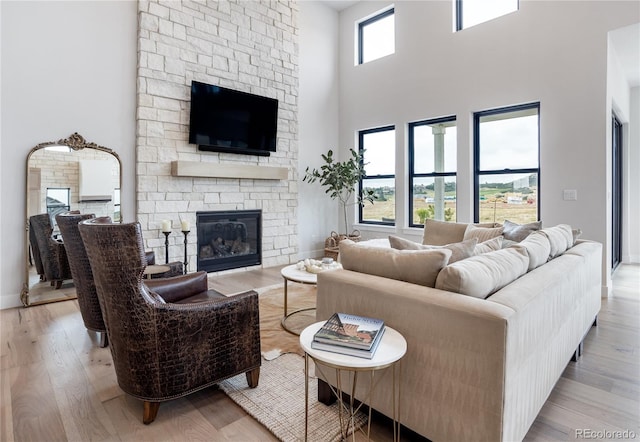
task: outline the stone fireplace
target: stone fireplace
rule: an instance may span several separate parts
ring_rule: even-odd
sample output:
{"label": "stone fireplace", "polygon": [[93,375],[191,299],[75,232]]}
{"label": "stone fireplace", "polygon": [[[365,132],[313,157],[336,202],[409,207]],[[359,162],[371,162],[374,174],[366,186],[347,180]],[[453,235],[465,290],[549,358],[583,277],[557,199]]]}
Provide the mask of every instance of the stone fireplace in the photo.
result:
{"label": "stone fireplace", "polygon": [[[259,2],[241,0],[190,2],[174,2],[150,0],[137,2],[139,26],[138,38],[136,171],[137,219],[141,224],[147,250],[154,250],[157,256],[165,255],[165,238],[161,230],[163,220],[171,220],[173,233],[168,236],[169,261],[188,261],[188,272],[207,268],[207,272],[217,272],[225,259],[225,269],[258,266],[269,267],[287,264],[297,259],[298,161],[298,6],[296,1]],[[196,145],[189,143],[190,89],[193,80],[278,99],[277,149],[268,157],[199,151]],[[237,241],[222,235],[215,245],[200,228],[200,212],[260,211],[260,221],[239,221],[228,215],[228,229],[236,223],[244,222],[247,227],[258,225],[256,233],[247,233],[248,242],[240,241],[228,250],[226,259],[214,253],[223,253],[227,241]],[[194,226],[186,238],[180,232],[181,221]],[[274,176],[268,172],[282,169],[285,174]],[[251,253],[241,254],[248,246]]]}
{"label": "stone fireplace", "polygon": [[261,248],[262,218],[260,210],[237,210],[232,211],[217,211],[197,212],[196,216],[197,230],[197,271],[203,270],[209,272],[213,272],[257,265],[261,265]]}

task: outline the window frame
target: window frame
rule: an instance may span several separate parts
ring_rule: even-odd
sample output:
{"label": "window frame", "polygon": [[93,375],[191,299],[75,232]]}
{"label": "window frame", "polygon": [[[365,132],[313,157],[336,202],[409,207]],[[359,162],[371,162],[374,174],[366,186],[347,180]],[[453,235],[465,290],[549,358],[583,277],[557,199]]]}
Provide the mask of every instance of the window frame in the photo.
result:
{"label": "window frame", "polygon": [[[529,103],[498,108],[476,112],[474,112],[473,129],[473,147],[474,153],[473,157],[474,205],[474,222],[478,224],[480,216],[480,175],[528,174],[537,173],[537,220],[540,220],[541,198],[541,182],[540,159],[540,102]],[[480,170],[480,121],[481,117],[496,115],[532,109],[537,109],[537,154],[538,168],[529,168],[513,169],[507,168],[500,170]]]}
{"label": "window frame", "polygon": [[363,32],[363,28],[371,24],[395,14],[395,7],[391,7],[379,13],[358,23],[358,43],[357,47],[358,51],[358,65],[366,64],[363,60],[364,39]]}
{"label": "window frame", "polygon": [[[409,163],[408,184],[409,193],[408,210],[408,227],[424,228],[424,224],[415,224],[413,221],[413,204],[414,196],[413,183],[415,178],[431,178],[453,176],[457,178],[457,172],[442,172],[420,173],[415,173],[415,148],[414,143],[415,139],[414,128],[421,126],[429,126],[435,124],[455,121],[457,124],[457,119],[455,115],[450,116],[424,120],[408,123],[408,159]],[[457,218],[457,209],[456,216]]]}
{"label": "window frame", "polygon": [[[395,125],[389,125],[368,129],[360,130],[358,133],[358,140],[359,152],[361,152],[361,166],[365,165],[366,150],[363,144],[365,135],[393,130],[394,132],[396,129]],[[365,175],[359,179],[358,188],[360,198],[362,199],[363,195],[363,181],[367,179],[388,179],[392,178],[394,181],[394,190],[395,188],[396,175],[394,174],[373,175],[371,176]],[[363,204],[358,204],[358,223],[361,224],[376,225],[395,226],[395,221],[391,222],[363,220]],[[394,145],[393,157],[395,166],[396,153]],[[397,201],[397,192],[396,194],[396,203]]]}

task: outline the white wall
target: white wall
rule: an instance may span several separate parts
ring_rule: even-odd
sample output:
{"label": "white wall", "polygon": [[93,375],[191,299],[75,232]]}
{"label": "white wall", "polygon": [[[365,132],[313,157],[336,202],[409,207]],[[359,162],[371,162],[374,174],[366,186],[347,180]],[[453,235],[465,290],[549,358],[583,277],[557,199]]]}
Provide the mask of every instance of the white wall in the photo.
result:
{"label": "white wall", "polygon": [[1,248],[5,254],[0,271],[0,309],[19,305],[19,295],[25,275],[25,208],[26,158],[31,148],[40,142],[59,140],[77,131],[89,141],[111,148],[117,152],[123,163],[122,211],[126,222],[135,219],[135,111],[137,9],[135,1],[85,2],[39,2],[1,1],[1,27],[0,33],[2,74],[1,95],[1,154],[2,212],[0,216]]}
{"label": "white wall", "polygon": [[[640,21],[636,2],[588,1],[521,2],[519,11],[456,33],[452,32],[452,7],[450,2],[428,2],[395,1],[396,54],[363,65],[354,66],[354,22],[383,8],[392,2],[360,2],[340,14],[340,104],[341,114],[340,138],[341,146],[353,144],[355,133],[361,129],[390,124],[396,125],[396,189],[399,194],[406,194],[405,172],[407,168],[405,128],[408,121],[456,114],[458,129],[458,148],[457,205],[458,221],[472,221],[473,215],[471,126],[474,111],[529,102],[540,102],[541,142],[540,207],[544,227],[566,222],[583,230],[583,237],[601,242],[609,249],[607,182],[607,122],[610,116],[606,111],[607,63],[607,31]],[[396,209],[397,232],[419,238],[419,231],[406,228],[406,202],[398,198]],[[563,189],[577,189],[578,201],[563,201]]]}
{"label": "white wall", "polygon": [[339,111],[338,103],[338,13],[318,1],[304,1],[299,3],[300,41],[299,73],[299,179],[298,183],[299,199],[299,258],[322,256],[325,239],[332,230],[338,230],[338,203],[328,197],[319,183],[310,184],[303,182],[304,172],[307,167],[318,168],[323,164],[321,155],[331,149],[339,149],[338,134]]}
{"label": "white wall", "polygon": [[625,187],[625,193],[622,195],[625,200],[624,206],[626,209],[623,214],[624,221],[623,228],[623,262],[640,263],[640,218],[640,174],[637,172],[640,171],[640,87],[634,87],[630,93],[630,100],[629,125],[627,149],[623,161],[624,167]]}

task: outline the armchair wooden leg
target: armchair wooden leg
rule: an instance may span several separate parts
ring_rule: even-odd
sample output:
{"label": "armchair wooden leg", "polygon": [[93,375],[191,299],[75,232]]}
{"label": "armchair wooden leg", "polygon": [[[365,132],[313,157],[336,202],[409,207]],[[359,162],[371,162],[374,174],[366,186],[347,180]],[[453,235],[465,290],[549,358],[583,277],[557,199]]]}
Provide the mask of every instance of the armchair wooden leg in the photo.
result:
{"label": "armchair wooden leg", "polygon": [[146,426],[151,423],[155,420],[159,409],[160,402],[154,402],[144,401],[143,422]]}
{"label": "armchair wooden leg", "polygon": [[246,375],[248,386],[251,388],[255,388],[258,386],[260,370],[260,366],[245,373]]}

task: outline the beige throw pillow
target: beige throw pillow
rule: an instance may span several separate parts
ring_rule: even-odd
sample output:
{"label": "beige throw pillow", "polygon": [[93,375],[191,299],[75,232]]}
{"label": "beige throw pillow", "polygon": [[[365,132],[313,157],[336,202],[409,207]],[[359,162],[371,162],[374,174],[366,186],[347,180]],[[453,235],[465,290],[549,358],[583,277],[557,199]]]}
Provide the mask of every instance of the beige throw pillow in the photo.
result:
{"label": "beige throw pillow", "polygon": [[389,235],[389,243],[392,248],[400,250],[431,250],[439,248],[445,248],[451,250],[452,254],[449,260],[449,264],[475,255],[475,247],[478,240],[474,238],[466,241],[440,246],[420,244],[394,235]]}
{"label": "beige throw pillow", "polygon": [[574,244],[573,233],[571,227],[565,224],[559,224],[558,226],[543,229],[539,231],[546,235],[550,243],[550,248],[549,259],[552,259],[562,254]]}
{"label": "beige throw pillow", "polygon": [[546,235],[539,231],[532,233],[519,243],[519,245],[525,248],[529,257],[529,263],[528,270],[530,271],[546,263],[549,259],[551,247],[548,239]]}
{"label": "beige throw pillow", "polygon": [[398,250],[391,248],[368,247],[360,245],[350,240],[342,240],[339,245],[341,260],[344,269],[399,280],[430,287],[434,287],[436,278],[441,269],[446,266],[452,253],[449,249],[421,250]]}
{"label": "beige throw pillow", "polygon": [[466,229],[463,238],[465,240],[476,238],[480,244],[481,243],[502,235],[504,227],[481,227],[471,224],[469,224]]}
{"label": "beige throw pillow", "polygon": [[532,232],[540,230],[543,222],[539,221],[533,222],[521,225],[510,221],[509,220],[505,220],[503,225],[504,229],[503,233],[504,239],[519,242],[523,240],[531,234]]}
{"label": "beige throw pillow", "polygon": [[[467,228],[470,224],[466,223],[449,222],[426,219],[424,228],[422,245],[444,245],[457,243],[470,238],[464,238],[465,232]],[[496,227],[496,224],[491,223],[472,224],[477,227]]]}
{"label": "beige throw pillow", "polygon": [[498,237],[485,241],[476,245],[474,251],[474,255],[484,254],[492,251],[499,250],[503,247],[503,236],[498,236]]}
{"label": "beige throw pillow", "polygon": [[527,252],[522,246],[515,246],[495,251],[472,257],[449,265],[441,270],[437,278],[435,288],[484,299],[495,292],[518,278],[527,272],[529,261]]}
{"label": "beige throw pillow", "polygon": [[428,219],[425,222],[422,244],[428,245],[444,245],[459,242],[463,240],[464,234],[468,224],[466,223],[459,223],[439,221]]}

